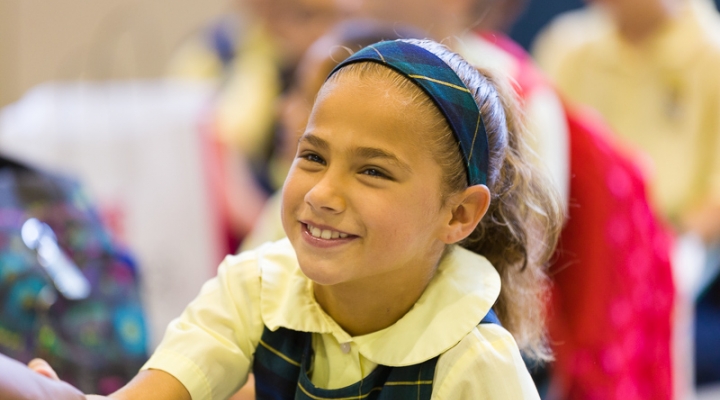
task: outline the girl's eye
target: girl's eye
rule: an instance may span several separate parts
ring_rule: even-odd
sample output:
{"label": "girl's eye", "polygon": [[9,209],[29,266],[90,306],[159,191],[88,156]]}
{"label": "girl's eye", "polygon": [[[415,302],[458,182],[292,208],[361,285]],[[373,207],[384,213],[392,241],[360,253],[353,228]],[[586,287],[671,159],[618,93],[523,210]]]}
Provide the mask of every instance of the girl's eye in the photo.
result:
{"label": "girl's eye", "polygon": [[300,155],[300,158],[302,158],[306,160],[314,163],[325,164],[325,161],[318,155],[314,153],[306,153],[308,154],[304,154]]}
{"label": "girl's eye", "polygon": [[375,168],[367,168],[361,172],[362,174],[374,177],[382,178],[386,179],[390,179],[388,175],[381,171]]}

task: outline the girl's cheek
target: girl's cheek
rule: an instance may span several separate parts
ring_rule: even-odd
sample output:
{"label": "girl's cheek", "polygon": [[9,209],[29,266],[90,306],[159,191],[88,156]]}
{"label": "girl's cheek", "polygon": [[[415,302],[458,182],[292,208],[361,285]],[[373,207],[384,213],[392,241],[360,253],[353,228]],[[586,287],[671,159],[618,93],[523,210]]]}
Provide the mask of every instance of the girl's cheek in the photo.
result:
{"label": "girl's cheek", "polygon": [[290,201],[301,201],[305,195],[313,186],[313,180],[311,174],[296,167],[293,167],[286,180],[284,192],[286,192],[283,196],[287,198]]}

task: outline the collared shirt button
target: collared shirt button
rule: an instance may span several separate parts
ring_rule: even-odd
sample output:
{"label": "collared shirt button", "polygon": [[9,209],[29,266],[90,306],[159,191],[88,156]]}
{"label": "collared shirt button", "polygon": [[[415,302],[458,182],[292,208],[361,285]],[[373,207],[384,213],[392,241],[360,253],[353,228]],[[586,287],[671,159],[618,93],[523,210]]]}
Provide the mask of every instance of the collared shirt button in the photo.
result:
{"label": "collared shirt button", "polygon": [[351,348],[351,344],[348,342],[344,343],[341,343],[340,346],[341,351],[345,354],[347,354],[350,352]]}

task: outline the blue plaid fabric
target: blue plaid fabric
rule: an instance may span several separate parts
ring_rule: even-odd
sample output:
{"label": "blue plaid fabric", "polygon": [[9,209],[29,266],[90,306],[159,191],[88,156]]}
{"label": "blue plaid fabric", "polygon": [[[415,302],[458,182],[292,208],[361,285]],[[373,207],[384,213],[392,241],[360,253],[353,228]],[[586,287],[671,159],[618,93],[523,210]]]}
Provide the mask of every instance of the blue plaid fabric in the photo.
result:
{"label": "blue plaid fabric", "polygon": [[437,56],[423,48],[413,44],[401,41],[384,41],[366,47],[343,61],[335,67],[330,76],[340,69],[350,64],[361,62],[376,62],[391,68],[406,77],[428,94],[446,118],[459,143],[467,169],[469,185],[486,184],[488,168],[488,145],[486,131],[477,105],[472,94],[452,69]]}
{"label": "blue plaid fabric", "polygon": [[[367,377],[351,385],[337,389],[324,389],[316,387],[311,381],[310,376],[313,354],[311,333],[295,331],[283,328],[271,331],[266,326],[254,356],[253,372],[255,376],[256,400],[429,400],[432,396],[434,373],[439,356],[418,364],[401,367],[393,367],[378,365]],[[493,310],[490,310],[486,316],[481,320],[480,324],[501,324]]]}

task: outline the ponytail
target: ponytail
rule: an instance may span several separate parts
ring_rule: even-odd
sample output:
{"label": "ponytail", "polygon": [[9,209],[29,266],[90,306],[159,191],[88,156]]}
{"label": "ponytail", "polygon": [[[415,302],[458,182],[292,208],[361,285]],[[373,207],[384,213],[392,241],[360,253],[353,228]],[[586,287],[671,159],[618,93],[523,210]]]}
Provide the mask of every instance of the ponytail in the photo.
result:
{"label": "ponytail", "polygon": [[[495,84],[506,118],[507,144],[504,155],[500,161],[496,179],[488,182],[492,198],[488,211],[472,234],[459,244],[465,248],[486,257],[500,274],[502,283],[501,292],[495,306],[495,310],[505,327],[514,334],[520,348],[536,359],[549,359],[549,354],[545,341],[545,322],[549,283],[547,264],[554,251],[562,225],[563,211],[553,185],[536,165],[531,162],[530,149],[526,141],[527,132],[520,118],[521,114],[517,102],[508,90]],[[491,142],[497,142],[500,138],[493,138]]]}
{"label": "ponytail", "polygon": [[[472,234],[458,245],[488,258],[501,277],[501,291],[494,308],[504,327],[512,333],[521,349],[529,356],[538,359],[550,359],[545,337],[545,321],[549,288],[547,264],[554,251],[563,222],[563,211],[559,196],[543,171],[533,163],[532,151],[527,143],[528,132],[523,123],[523,115],[515,92],[506,80],[495,79],[489,72],[475,69],[459,56],[441,45],[428,41],[410,41],[434,53],[451,67],[474,95],[488,136],[489,156],[488,185],[491,195],[491,202],[487,212]],[[447,126],[434,140],[435,155],[445,174],[446,196],[467,188],[466,172],[452,132]]]}

